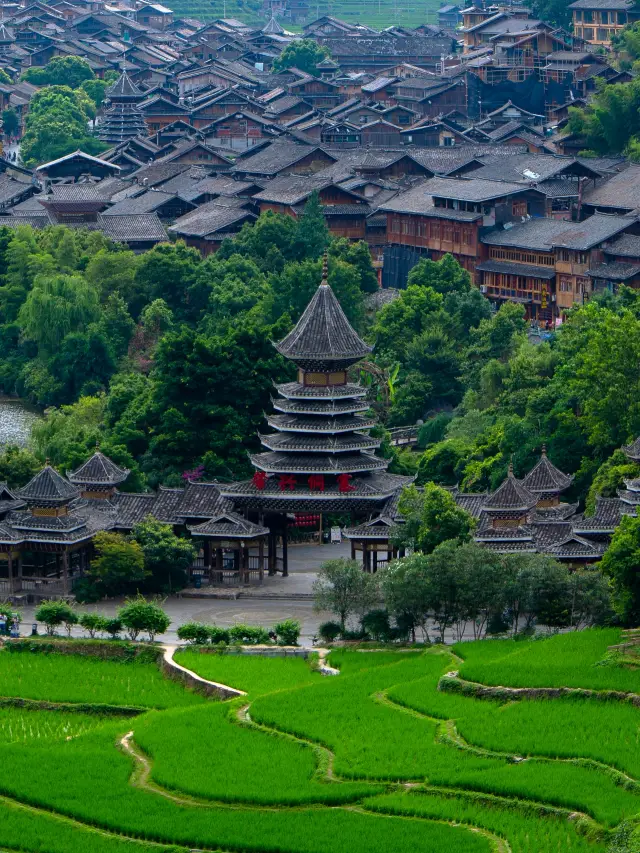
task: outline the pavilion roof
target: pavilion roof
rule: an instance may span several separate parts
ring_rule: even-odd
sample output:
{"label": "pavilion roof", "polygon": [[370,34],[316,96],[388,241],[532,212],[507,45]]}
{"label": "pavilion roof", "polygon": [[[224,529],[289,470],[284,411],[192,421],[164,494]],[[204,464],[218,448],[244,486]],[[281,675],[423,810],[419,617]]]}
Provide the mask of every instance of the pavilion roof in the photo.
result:
{"label": "pavilion roof", "polygon": [[124,481],[130,473],[129,469],[119,467],[111,460],[97,449],[96,451],[86,462],[73,472],[67,472],[67,478],[73,484],[89,484],[114,486]]}
{"label": "pavilion roof", "polygon": [[537,502],[536,496],[525,487],[522,482],[516,479],[511,466],[508,475],[504,482],[500,485],[496,491],[485,500],[483,506],[483,511],[503,511],[505,510],[526,512],[533,508]]}
{"label": "pavilion roof", "polygon": [[44,468],[37,474],[22,489],[18,490],[18,496],[29,503],[62,504],[70,501],[78,496],[78,489],[60,474],[47,462]]}
{"label": "pavilion roof", "polygon": [[270,529],[254,523],[233,512],[227,512],[216,516],[199,525],[189,526],[189,529],[194,536],[217,537],[227,539],[233,538],[244,539],[250,539],[262,537],[268,535]]}
{"label": "pavilion roof", "polygon": [[529,491],[534,494],[559,492],[569,487],[573,479],[573,477],[562,472],[548,459],[546,452],[546,447],[543,446],[542,451],[541,458],[531,471],[523,478],[522,485]]}

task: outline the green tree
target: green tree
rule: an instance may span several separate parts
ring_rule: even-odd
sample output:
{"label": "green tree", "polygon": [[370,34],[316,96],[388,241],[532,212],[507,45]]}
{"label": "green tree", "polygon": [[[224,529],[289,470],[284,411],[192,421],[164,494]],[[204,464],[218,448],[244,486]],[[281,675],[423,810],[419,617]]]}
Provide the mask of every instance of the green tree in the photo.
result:
{"label": "green tree", "polygon": [[534,17],[558,27],[566,30],[570,30],[572,19],[570,7],[566,0],[529,0],[526,4],[532,11]]}
{"label": "green tree", "polygon": [[632,152],[637,155],[637,138],[640,133],[640,119],[639,115],[640,97],[640,81],[634,79],[628,83],[605,85],[603,80],[585,108],[570,108],[567,131],[585,139],[585,148],[600,154],[621,153],[629,146]]}
{"label": "green tree", "polygon": [[590,568],[574,571],[568,575],[568,586],[571,605],[570,610],[570,625],[576,630],[594,625],[603,625],[613,614],[611,602],[610,584],[600,570]]}
{"label": "green tree", "polygon": [[428,259],[423,259],[410,271],[407,281],[408,286],[430,287],[440,294],[445,295],[452,292],[465,293],[472,289],[470,274],[448,253],[439,262]]}
{"label": "green tree", "polygon": [[97,634],[102,631],[106,630],[105,625],[107,620],[97,612],[83,612],[79,618],[79,624],[87,633],[90,639],[95,639]]}
{"label": "green tree", "polygon": [[262,326],[255,323],[241,323],[238,327],[222,328],[217,335],[200,334],[183,326],[180,331],[164,334],[157,347],[153,392],[146,418],[147,428],[151,431],[150,458],[166,478],[167,472],[180,473],[206,461],[209,476],[234,476],[249,473],[246,451],[255,445],[255,436],[271,397],[274,379],[286,376],[282,360],[270,342],[282,337],[283,327]]}
{"label": "green tree", "polygon": [[11,488],[18,488],[24,486],[42,467],[41,463],[31,451],[14,445],[6,445],[0,448],[0,482],[4,482]]}
{"label": "green tree", "polygon": [[612,537],[611,542],[600,563],[600,569],[605,576],[609,577],[611,582],[613,607],[625,624],[629,626],[636,626],[640,624],[640,517],[623,516],[618,527]]}
{"label": "green tree", "polygon": [[431,608],[431,600],[429,596],[428,567],[426,555],[416,553],[402,559],[393,561],[379,573],[380,588],[387,609],[395,618],[398,623],[407,627],[411,633],[414,643],[416,639],[416,628],[420,628],[424,636],[428,638],[427,622]]}
{"label": "green tree", "polygon": [[326,610],[338,615],[343,633],[350,615],[356,614],[361,617],[377,602],[378,594],[375,576],[365,572],[357,561],[340,558],[327,561],[321,565],[317,579],[313,584],[314,602],[314,609],[318,611]]}
{"label": "green tree", "polygon": [[52,354],[57,350],[65,336],[71,332],[84,331],[89,324],[97,320],[100,314],[98,295],[95,289],[79,276],[56,275],[52,277],[38,277],[23,306],[20,311],[19,320],[27,337],[35,341],[45,354]]}
{"label": "green tree", "polygon": [[176,536],[171,526],[160,522],[151,516],[147,516],[144,520],[135,525],[131,534],[142,550],[146,573],[149,579],[147,586],[159,591],[171,593],[185,586],[187,581],[187,571],[192,564],[196,554],[196,548],[192,540]]}
{"label": "green tree", "polygon": [[130,640],[135,641],[143,631],[148,634],[150,642],[153,642],[158,634],[165,633],[171,622],[170,618],[156,601],[147,601],[143,596],[139,595],[131,599],[127,599],[123,607],[118,610],[118,619],[127,630]]}
{"label": "green tree", "polygon": [[138,286],[134,284],[136,271],[139,261],[139,257],[129,250],[114,251],[109,248],[103,248],[94,254],[88,262],[85,272],[86,279],[97,288],[103,301],[113,294],[119,294],[129,305],[139,303]]}
{"label": "green tree", "polygon": [[329,244],[330,234],[323,213],[318,192],[314,191],[306,202],[303,213],[298,220],[298,240],[301,245],[301,257],[313,259],[318,258]]}
{"label": "green tree", "polygon": [[405,363],[409,343],[428,329],[432,319],[432,315],[441,310],[443,306],[443,297],[430,287],[414,285],[402,291],[399,297],[386,305],[378,313],[373,330],[376,342],[376,354]]}
{"label": "green tree", "polygon": [[45,625],[47,634],[51,636],[55,634],[56,628],[64,624],[68,634],[70,636],[72,626],[78,622],[78,617],[74,609],[70,605],[60,601],[44,601],[37,608],[35,614],[35,620]]}
{"label": "green tree", "polygon": [[[144,295],[145,302],[162,299],[178,317],[183,317],[187,309],[187,293],[194,283],[202,257],[196,249],[187,247],[182,240],[174,244],[160,243],[142,255],[138,263],[135,276],[135,285],[140,296]],[[131,305],[132,313],[136,316],[135,308]]]}
{"label": "green tree", "polygon": [[346,238],[339,238],[332,241],[329,246],[328,253],[330,257],[335,257],[349,264],[357,270],[360,276],[360,289],[365,293],[375,293],[378,289],[378,279],[372,263],[371,251],[367,243],[363,240],[351,241]]}
{"label": "green tree", "polygon": [[128,310],[124,300],[118,293],[112,293],[107,299],[98,322],[94,327],[97,334],[105,339],[112,358],[118,360],[126,355],[130,342],[135,330],[135,324]]}
{"label": "green tree", "polygon": [[60,85],[76,89],[85,81],[94,79],[95,75],[87,61],[81,57],[73,55],[67,56],[55,56],[45,66],[28,68],[21,76],[22,79],[35,85],[42,86]]}
{"label": "green tree", "polygon": [[95,105],[83,89],[74,90],[67,86],[57,85],[45,87],[32,97],[29,112],[25,121],[25,131],[21,144],[21,159],[28,168],[81,149],[89,154],[98,154],[107,146],[88,132],[88,121],[95,117]]}
{"label": "green tree", "polygon": [[453,497],[447,490],[433,483],[427,483],[421,492],[414,485],[404,489],[399,502],[399,510],[405,519],[404,524],[399,526],[397,535],[399,543],[429,554],[439,545],[449,539],[459,544],[468,540],[475,526],[475,521],[469,513],[457,506]]}
{"label": "green tree", "polygon": [[113,351],[106,333],[99,326],[93,325],[85,332],[72,332],[63,339],[58,352],[48,363],[49,370],[57,385],[56,399],[49,399],[48,402],[63,403],[71,403],[81,396],[88,396],[107,390],[109,380],[115,371],[116,367]]}
{"label": "green tree", "polygon": [[20,120],[14,108],[10,107],[2,111],[2,125],[3,131],[6,136],[13,136],[17,135],[20,125]]}
{"label": "green tree", "polygon": [[133,541],[120,534],[107,532],[98,532],[94,538],[93,543],[96,554],[89,567],[88,574],[92,587],[91,591],[93,600],[103,597],[121,595],[135,588],[146,579],[144,552],[137,541]]}
{"label": "green tree", "polygon": [[317,64],[331,55],[328,48],[319,44],[313,39],[300,39],[290,42],[274,61],[272,67],[275,72],[282,71],[291,68],[296,68],[301,71],[314,75],[317,73]]}
{"label": "green tree", "polygon": [[110,84],[106,80],[94,78],[85,80],[82,82],[81,87],[93,102],[96,109],[100,109],[105,100],[105,93]]}

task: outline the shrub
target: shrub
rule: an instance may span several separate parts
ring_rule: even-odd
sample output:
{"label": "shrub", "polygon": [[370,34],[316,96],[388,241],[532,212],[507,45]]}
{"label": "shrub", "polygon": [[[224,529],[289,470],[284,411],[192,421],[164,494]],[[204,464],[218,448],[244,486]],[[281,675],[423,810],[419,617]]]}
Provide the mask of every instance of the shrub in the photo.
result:
{"label": "shrub", "polygon": [[79,619],[79,623],[91,639],[95,639],[97,633],[105,630],[105,618],[97,613],[82,613]]}
{"label": "shrub", "polygon": [[319,625],[319,633],[322,640],[329,643],[334,641],[340,634],[342,630],[340,623],[333,621],[328,621]]}
{"label": "shrub", "polygon": [[230,634],[229,630],[215,625],[207,626],[207,631],[210,642],[214,645],[220,646],[221,645],[228,645],[230,641]]}
{"label": "shrub", "polygon": [[164,633],[170,625],[171,620],[163,609],[155,602],[149,602],[143,596],[139,595],[135,598],[126,600],[125,604],[118,612],[118,617],[127,631],[129,637],[132,641],[136,640],[142,631],[147,631],[149,639],[153,643],[156,635]]}
{"label": "shrub", "polygon": [[264,628],[257,626],[250,626],[242,624],[237,624],[229,629],[229,636],[230,642],[239,643],[245,645],[250,645],[269,644],[271,641],[268,633]]}
{"label": "shrub", "polygon": [[289,645],[294,646],[298,644],[301,627],[299,620],[287,619],[276,624],[273,629],[277,636],[279,645]]}
{"label": "shrub", "polygon": [[348,641],[360,641],[367,640],[368,638],[367,632],[361,629],[359,630],[344,630],[342,633],[342,639]]}
{"label": "shrub", "polygon": [[72,625],[78,623],[78,617],[71,606],[62,602],[52,601],[45,601],[37,609],[35,615],[35,619],[45,625],[46,633],[50,635],[54,634],[57,627],[64,624],[68,634],[70,636]]}
{"label": "shrub", "polygon": [[123,628],[123,624],[120,618],[105,618],[104,623],[103,630],[110,635],[110,638],[114,640],[118,638]]}
{"label": "shrub", "polygon": [[389,615],[387,611],[383,609],[375,609],[368,612],[362,619],[362,629],[376,641],[387,642],[392,638],[392,630],[389,619]]}
{"label": "shrub", "polygon": [[206,644],[210,637],[208,626],[202,624],[197,622],[190,622],[180,626],[177,630],[177,634],[180,639],[195,644]]}

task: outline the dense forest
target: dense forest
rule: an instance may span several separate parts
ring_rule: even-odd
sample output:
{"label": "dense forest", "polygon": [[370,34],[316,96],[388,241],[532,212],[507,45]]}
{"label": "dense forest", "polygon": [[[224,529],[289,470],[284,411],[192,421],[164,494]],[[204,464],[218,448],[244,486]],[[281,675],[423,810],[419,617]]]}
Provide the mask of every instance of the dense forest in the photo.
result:
{"label": "dense forest", "polygon": [[125,488],[134,490],[181,482],[185,471],[211,480],[249,475],[248,452],[258,448],[257,433],[270,406],[274,382],[292,378],[292,369],[271,346],[296,322],[321,279],[321,252],[328,249],[330,282],[351,322],[376,347],[370,360],[355,368],[355,378],[366,384],[383,428],[422,422],[419,453],[397,452],[382,444],[397,473],[417,473],[419,484],[431,481],[475,492],[493,488],[504,478],[511,459],[517,476],[529,469],[545,443],[551,460],[575,477],[570,498],[584,500],[590,511],[596,491],[612,495],[625,477],[637,472],[618,448],[640,434],[640,295],[622,287],[619,295],[604,294],[575,309],[549,342],[532,342],[521,306],[505,303],[497,311],[471,283],[467,273],[449,256],[438,262],[423,260],[412,270],[406,290],[376,310],[377,281],[366,244],[331,239],[315,198],[298,221],[268,212],[206,259],[180,242],[162,244],[139,256],[95,232],[53,227],[36,232],[26,226],[0,230],[0,392],[18,395],[46,408],[46,417],[34,428],[30,450],[5,449],[0,455],[0,479],[19,486],[47,457],[63,471],[78,465],[98,440],[103,450],[132,471]]}

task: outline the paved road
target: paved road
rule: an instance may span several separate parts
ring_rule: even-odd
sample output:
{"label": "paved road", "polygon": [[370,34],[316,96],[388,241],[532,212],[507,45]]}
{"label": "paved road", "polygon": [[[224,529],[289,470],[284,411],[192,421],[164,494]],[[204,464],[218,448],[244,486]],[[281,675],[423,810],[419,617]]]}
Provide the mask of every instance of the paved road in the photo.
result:
{"label": "paved road", "polygon": [[[289,618],[299,619],[302,627],[301,637],[304,642],[310,642],[311,637],[317,634],[319,624],[332,618],[331,614],[313,612],[312,587],[319,567],[326,559],[349,556],[349,543],[332,545],[292,545],[289,550],[290,577],[267,577],[262,587],[254,586],[242,592],[242,596],[236,600],[198,598],[168,597],[163,606],[172,620],[169,630],[161,640],[174,643],[177,639],[176,631],[179,626],[189,621],[194,621],[225,626],[241,623],[263,626],[269,628],[282,619]],[[96,610],[104,615],[113,616],[122,602],[122,598],[86,607],[90,610]],[[30,606],[23,609],[22,634],[30,634],[36,607]],[[74,636],[83,636],[82,629],[73,630]],[[299,596],[310,596],[306,600]]]}
{"label": "paved road", "polygon": [[[266,578],[263,587],[254,586],[242,592],[241,597],[235,600],[202,597],[192,598],[173,596],[166,599],[163,606],[172,620],[169,630],[160,639],[171,644],[178,641],[176,631],[179,626],[190,621],[227,626],[239,623],[258,625],[269,628],[282,619],[291,618],[299,620],[301,624],[301,643],[308,645],[322,622],[335,619],[334,615],[324,612],[314,612],[311,595],[313,583],[317,576],[318,569],[325,560],[338,557],[348,557],[350,548],[348,543],[331,545],[295,545],[290,547],[289,554],[290,575],[287,579],[280,576]],[[124,600],[116,599],[85,607],[113,617]],[[36,607],[30,606],[23,609],[22,635],[29,635]],[[472,639],[472,630],[470,625],[465,633],[465,639]],[[447,632],[446,639],[448,643],[455,641],[452,632]],[[74,629],[73,636],[83,636],[84,632],[80,629]],[[436,632],[430,628],[431,637],[435,638]]]}

